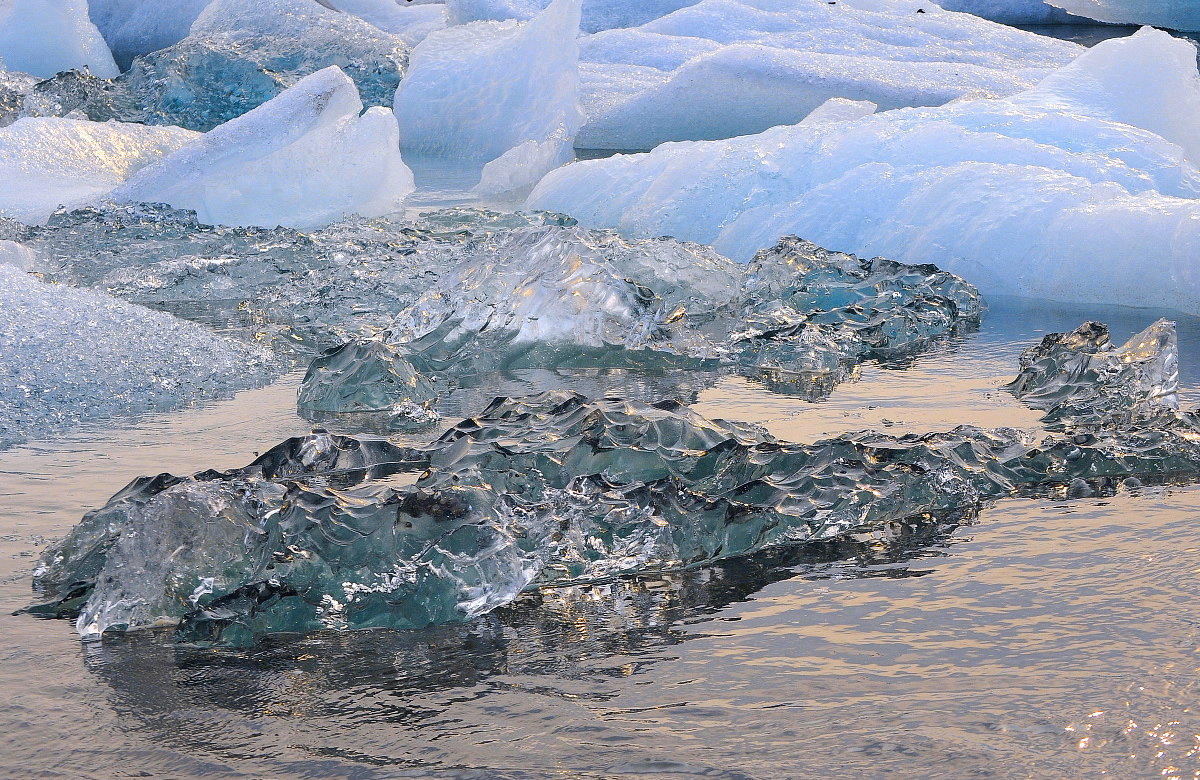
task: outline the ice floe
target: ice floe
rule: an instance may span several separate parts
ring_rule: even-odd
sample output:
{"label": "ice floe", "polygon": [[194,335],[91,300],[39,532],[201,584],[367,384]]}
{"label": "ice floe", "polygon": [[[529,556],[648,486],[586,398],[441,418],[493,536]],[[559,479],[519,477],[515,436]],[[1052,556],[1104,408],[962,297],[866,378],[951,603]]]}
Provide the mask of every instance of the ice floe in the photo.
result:
{"label": "ice floe", "polygon": [[139,173],[111,194],[115,201],[160,202],[195,211],[201,220],[212,224],[317,227],[340,219],[346,215],[380,216],[397,211],[414,186],[412,173],[400,158],[395,118],[388,110],[376,107],[360,115],[364,107],[353,82],[334,65],[307,77],[271,101],[211,131]]}
{"label": "ice floe", "polygon": [[580,0],[556,0],[529,23],[480,21],[433,32],[412,51],[409,69],[396,92],[394,108],[400,129],[401,145],[405,152],[478,162],[480,167],[503,156],[481,184],[488,195],[500,189],[528,187],[549,169],[570,158],[573,141],[583,119],[577,93]]}
{"label": "ice floe", "polygon": [[83,422],[167,409],[227,395],[270,379],[275,368],[270,352],[224,339],[199,326],[91,291],[44,283],[11,264],[0,262],[0,389],[0,447],[60,433]]}
{"label": "ice floe", "polygon": [[29,73],[40,78],[48,78],[61,71],[88,68],[98,78],[113,78],[119,73],[110,51],[99,31],[89,18],[87,0],[0,0],[0,56],[10,69]]}
{"label": "ice floe", "polygon": [[634,235],[669,235],[710,244],[732,258],[744,260],[791,232],[828,247],[912,263],[931,262],[991,292],[1061,300],[1163,306],[1200,313],[1200,177],[1195,131],[1200,125],[1200,86],[1193,44],[1148,28],[1130,37],[1103,42],[1034,88],[1008,99],[959,101],[945,107],[887,111],[852,121],[776,128],[755,136],[716,142],[667,144],[647,154],[576,163],[551,173],[535,188],[526,205],[571,214],[584,225],[614,227]]}
{"label": "ice floe", "polygon": [[0,130],[0,216],[28,222],[43,222],[59,207],[75,208],[89,204],[104,196],[140,169],[194,141],[199,135],[179,128],[151,127],[128,123],[102,123],[60,118],[24,118]]}
{"label": "ice floe", "polygon": [[666,141],[730,138],[798,122],[830,97],[871,101],[884,110],[907,106],[936,106],[964,96],[1006,97],[1027,88],[1083,51],[1078,45],[1029,33],[915,0],[706,0],[635,28],[607,30],[581,39],[581,95],[588,118],[577,139],[578,148],[647,149]]}

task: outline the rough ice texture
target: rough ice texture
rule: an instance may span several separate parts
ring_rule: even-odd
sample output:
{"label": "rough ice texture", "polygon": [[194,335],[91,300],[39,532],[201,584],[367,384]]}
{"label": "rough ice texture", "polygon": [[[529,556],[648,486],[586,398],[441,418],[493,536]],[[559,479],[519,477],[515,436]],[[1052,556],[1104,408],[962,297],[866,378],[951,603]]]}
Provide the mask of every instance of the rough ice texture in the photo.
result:
{"label": "rough ice texture", "polygon": [[98,78],[112,78],[118,75],[117,66],[100,32],[89,19],[87,0],[0,0],[0,54],[9,69],[26,72],[41,78],[50,78],[60,71],[87,68]]}
{"label": "rough ice texture", "polygon": [[[635,3],[628,0],[582,0],[581,29],[586,32],[594,32],[615,28],[622,28],[640,25],[666,15],[676,10],[696,4],[699,0],[641,0]],[[446,7],[451,21],[455,24],[464,24],[472,21],[487,20],[501,21],[510,19],[527,20],[534,17],[549,5],[550,0],[447,0]]]}
{"label": "rough ice texture", "polygon": [[244,113],[281,93],[304,77],[335,64],[354,80],[368,106],[389,105],[406,65],[409,47],[400,37],[384,31],[351,14],[334,11],[312,0],[213,0],[196,19],[187,38],[167,48],[136,58],[131,68],[85,110],[93,119],[115,118],[158,124],[172,124],[205,131]]}
{"label": "rough ice texture", "polygon": [[328,351],[311,363],[298,393],[298,407],[301,411],[343,413],[385,411],[407,403],[424,405],[436,399],[437,393],[433,383],[413,368],[400,353],[380,339],[370,339],[345,344]]}
{"label": "rough ice texture", "polygon": [[1184,31],[1200,31],[1200,0],[1046,0],[1053,5],[1075,15],[1106,22],[1125,24],[1150,25]]}
{"label": "rough ice texture", "polygon": [[222,338],[199,326],[94,292],[40,282],[13,266],[0,262],[0,391],[0,449],[26,439],[43,438],[69,429],[83,422],[180,407],[265,382],[275,369],[269,352]]}
{"label": "rough ice texture", "polygon": [[530,22],[477,22],[434,32],[413,50],[408,71],[395,96],[395,111],[400,127],[401,144],[404,150],[486,163],[529,141],[543,143],[558,139],[569,146],[584,118],[577,98],[579,0],[557,0]]}
{"label": "rough ice texture", "polygon": [[1027,405],[1047,412],[1043,420],[1053,430],[1071,429],[1075,430],[1127,426],[1155,418],[1167,410],[1177,410],[1179,358],[1175,323],[1160,319],[1118,348],[1111,344],[1107,326],[1090,321],[1070,334],[1048,334],[1041,343],[1024,351],[1021,357],[1021,374],[1006,388]]}
{"label": "rough ice texture", "polygon": [[135,172],[195,140],[198,134],[177,128],[161,128],[119,123],[101,123],[61,118],[25,118],[0,130],[0,216],[34,223],[43,222],[60,206],[74,208],[93,202],[108,193]]}
{"label": "rough ice texture", "polygon": [[139,173],[111,195],[115,201],[159,202],[196,211],[200,220],[212,224],[277,226],[308,228],[329,224],[349,214],[380,216],[398,211],[404,199],[414,188],[412,173],[400,158],[395,119],[386,109],[372,108],[360,117],[363,106],[353,82],[334,65],[307,77],[271,101],[211,131]]}
{"label": "rough ice texture", "polygon": [[991,292],[1059,300],[1161,306],[1200,313],[1200,176],[1196,136],[1200,123],[1200,84],[1192,45],[1147,28],[1133,36],[1101,43],[1035,88],[1008,99],[961,101],[942,108],[895,110],[848,122],[777,128],[755,136],[718,142],[670,144],[647,154],[576,163],[550,173],[531,194],[526,206],[571,214],[584,225],[614,227],[633,235],[668,235],[709,244],[733,259],[744,260],[791,232],[831,248],[912,263],[933,263]]}
{"label": "rough ice texture", "polygon": [[422,448],[401,448],[384,440],[317,433],[283,442],[243,469],[178,478],[167,474],[135,480],[43,554],[34,576],[43,614],[77,615],[76,628],[85,637],[176,622],[178,639],[196,643],[247,644],[267,633],[324,629],[411,628],[466,621],[512,601],[528,587],[601,581],[621,574],[660,572],[791,545],[884,538],[902,527],[918,528],[968,518],[987,502],[1018,495],[1051,496],[1082,489],[1111,494],[1123,478],[1165,484],[1200,479],[1200,423],[1194,415],[1162,414],[1148,424],[1034,441],[1014,430],[961,427],[947,433],[893,437],[870,433],[850,434],[809,445],[783,443],[755,428],[701,417],[674,401],[649,405],[612,398],[594,402],[576,394],[550,393],[528,398],[501,398]]}
{"label": "rough ice texture", "polygon": [[883,110],[908,106],[935,106],[963,96],[1008,96],[1028,87],[1084,50],[1075,44],[1039,36],[914,0],[707,0],[633,29],[608,30],[581,39],[581,93],[588,120],[576,139],[579,148],[649,149],[664,141],[718,139],[760,132],[774,125],[795,124],[832,96],[873,102]]}

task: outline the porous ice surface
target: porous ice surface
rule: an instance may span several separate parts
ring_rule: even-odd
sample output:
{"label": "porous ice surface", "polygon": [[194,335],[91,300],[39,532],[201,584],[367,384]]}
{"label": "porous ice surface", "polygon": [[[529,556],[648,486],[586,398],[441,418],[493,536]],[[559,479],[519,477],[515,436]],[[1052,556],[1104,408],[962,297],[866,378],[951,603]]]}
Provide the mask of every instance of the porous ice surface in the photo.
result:
{"label": "porous ice surface", "polygon": [[0,0],[0,56],[9,69],[25,72],[41,78],[49,78],[61,71],[86,68],[99,78],[114,78],[119,72],[108,47],[96,26],[89,20],[87,0]]}
{"label": "porous ice surface", "polygon": [[130,123],[100,123],[81,120],[48,117],[44,118],[23,118],[0,130],[0,216],[34,223],[43,222],[59,207],[75,208],[92,202],[108,193],[135,172],[194,141],[198,134],[178,128],[152,127]]}
{"label": "porous ice surface", "polygon": [[377,107],[360,114],[364,108],[353,81],[334,65],[304,78],[274,99],[218,127],[138,173],[111,194],[114,201],[166,203],[177,208],[194,210],[201,221],[215,224],[277,226],[308,228],[323,226],[351,214],[373,217],[396,212],[414,187],[413,175],[400,156],[395,118],[388,110]]}
{"label": "porous ice surface", "polygon": [[[637,3],[626,0],[582,0],[581,30],[590,33],[608,29],[638,26],[685,7],[696,4],[699,0],[643,0]],[[446,5],[448,15],[452,23],[459,24],[483,20],[503,21],[508,19],[527,20],[533,18],[550,4],[550,0],[447,0]]]}
{"label": "porous ice surface", "polygon": [[1193,45],[1148,28],[1131,37],[1101,43],[1030,90],[1005,99],[959,101],[943,107],[886,111],[853,121],[775,128],[759,135],[716,142],[668,144],[650,153],[575,163],[550,173],[534,190],[525,206],[568,213],[587,226],[616,228],[631,235],[667,235],[708,244],[740,261],[792,232],[827,247],[909,263],[933,263],[972,282],[984,292],[1068,301],[1120,303],[1200,312],[1200,280],[1195,259],[1200,255],[1200,84]]}
{"label": "porous ice surface", "polygon": [[219,337],[199,326],[96,292],[42,282],[13,265],[0,261],[0,414],[0,449],[30,438],[46,438],[84,422],[174,408],[226,395],[269,380],[278,369],[270,352]]}
{"label": "porous ice surface", "polygon": [[1053,5],[1075,15],[1106,22],[1125,24],[1150,25],[1184,31],[1200,31],[1200,0],[1047,0]]}
{"label": "porous ice surface", "polygon": [[1075,44],[1032,34],[914,0],[706,0],[635,28],[609,30],[581,38],[581,93],[588,120],[575,142],[579,148],[648,149],[666,141],[716,139],[761,132],[769,127],[796,123],[832,96],[871,102],[885,110],[909,106],[936,106],[964,96],[1006,97],[1027,88],[1084,51]]}
{"label": "porous ice surface", "polygon": [[481,21],[433,32],[412,51],[409,68],[396,93],[394,105],[403,151],[479,162],[480,166],[495,161],[495,165],[484,175],[482,195],[529,187],[548,170],[572,158],[573,140],[584,118],[578,99],[578,41],[580,0],[557,0],[527,23]]}
{"label": "porous ice surface", "polygon": [[[1074,430],[1038,441],[1015,430],[960,427],[950,432],[894,437],[871,433],[848,434],[806,446],[782,442],[755,428],[701,417],[674,401],[650,405],[613,398],[595,401],[567,392],[500,399],[423,447],[401,447],[382,439],[316,434],[287,440],[243,469],[178,478],[167,474],[135,480],[44,554],[34,576],[43,614],[78,614],[76,628],[84,636],[178,622],[177,638],[190,642],[244,644],[270,632],[382,627],[409,628],[464,621],[510,602],[528,587],[592,582],[628,573],[680,568],[777,547],[818,541],[879,539],[891,532],[966,519],[987,502],[1016,495],[1061,495],[1072,489],[1111,493],[1122,480],[1168,484],[1200,479],[1200,419],[1165,409],[1148,421],[1110,428]],[[1088,394],[1072,391],[1068,399],[1082,410]],[[1132,382],[1107,391],[1145,393]]]}
{"label": "porous ice surface", "polygon": [[98,90],[85,110],[93,119],[117,118],[154,124],[173,124],[197,130],[209,130],[273,98],[304,77],[333,65],[340,67],[355,83],[368,106],[389,106],[406,65],[409,46],[401,37],[383,30],[350,13],[336,12],[312,0],[214,0],[199,14],[187,37],[168,47],[136,58],[131,68],[112,84]]}

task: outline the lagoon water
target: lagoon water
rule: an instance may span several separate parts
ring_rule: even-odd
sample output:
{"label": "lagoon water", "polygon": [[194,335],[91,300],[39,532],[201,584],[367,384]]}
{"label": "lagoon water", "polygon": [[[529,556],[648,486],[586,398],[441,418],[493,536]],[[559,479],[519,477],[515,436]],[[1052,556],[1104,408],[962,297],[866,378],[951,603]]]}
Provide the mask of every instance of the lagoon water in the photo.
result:
{"label": "lagoon water", "polygon": [[[1008,500],[986,508],[972,522],[879,550],[845,547],[801,548],[662,577],[619,580],[600,588],[544,590],[464,626],[274,638],[248,651],[178,647],[168,633],[142,632],[84,645],[67,622],[10,614],[30,601],[29,571],[37,551],[136,475],[240,466],[279,440],[312,426],[294,414],[297,374],[227,401],[0,452],[0,619],[5,640],[0,650],[0,774],[17,777],[500,778],[594,777],[867,778],[1200,777],[1200,535],[1200,488],[1150,488],[1090,499]],[[1018,352],[1047,332],[1071,329],[1087,318],[1107,321],[1118,344],[1162,313],[1127,309],[1097,310],[994,299],[982,328],[900,368],[869,364],[819,405],[768,393],[753,383],[728,378],[686,400],[706,415],[761,422],[779,437],[806,442],[848,430],[927,431],[968,423],[1038,428],[1037,416],[998,388],[1014,374]],[[1182,407],[1200,406],[1200,320],[1179,317]],[[505,387],[537,389],[544,376],[503,377]]]}

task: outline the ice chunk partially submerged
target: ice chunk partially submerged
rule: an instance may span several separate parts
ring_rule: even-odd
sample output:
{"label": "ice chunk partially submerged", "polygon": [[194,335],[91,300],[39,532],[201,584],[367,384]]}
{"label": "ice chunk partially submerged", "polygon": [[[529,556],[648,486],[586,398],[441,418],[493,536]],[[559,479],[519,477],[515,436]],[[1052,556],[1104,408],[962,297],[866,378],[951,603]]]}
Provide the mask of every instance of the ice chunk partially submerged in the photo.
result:
{"label": "ice chunk partially submerged", "polygon": [[196,325],[94,292],[43,283],[12,265],[0,262],[0,387],[0,449],[30,438],[40,438],[59,433],[84,422],[174,408],[193,402],[224,396],[269,380],[279,368],[269,352],[221,338]]}
{"label": "ice chunk partially submerged", "polygon": [[305,227],[319,227],[354,213],[370,217],[394,213],[414,188],[413,175],[401,159],[394,117],[386,109],[374,108],[359,116],[363,106],[353,82],[336,67],[332,66],[305,78],[275,99],[215,129],[133,177],[111,195],[117,202],[160,202],[195,211],[201,221],[215,224]]}
{"label": "ice chunk partially submerged", "polygon": [[631,572],[677,568],[785,545],[870,535],[898,521],[935,522],[968,515],[986,501],[1019,494],[1055,494],[1084,479],[1109,492],[1126,476],[1152,481],[1200,479],[1200,447],[1193,417],[1158,418],[1155,427],[1033,443],[1014,431],[969,428],[922,436],[848,435],[810,445],[786,444],[750,427],[705,419],[673,402],[651,405],[549,393],[524,400],[502,398],[423,448],[403,448],[378,440],[317,434],[287,441],[242,470],[138,479],[44,554],[34,581],[47,600],[40,612],[78,613],[77,628],[84,637],[178,620],[183,641],[241,644],[269,632],[378,627],[411,628],[470,619],[510,601],[529,586],[586,582]]}
{"label": "ice chunk partially submerged", "polygon": [[87,0],[0,0],[0,56],[8,69],[25,72],[41,78],[49,78],[61,71],[86,68],[99,78],[115,78],[119,72],[109,49],[99,31],[89,18]]}
{"label": "ice chunk partially submerged", "polygon": [[786,234],[802,235],[826,247],[915,264],[930,263],[968,279],[984,292],[1071,301],[1114,302],[1200,312],[1200,285],[1194,260],[1200,252],[1200,176],[1192,150],[1200,116],[1194,47],[1157,30],[1144,30],[1130,37],[1101,43],[1035,89],[1009,99],[960,101],[941,108],[885,111],[856,121],[776,128],[759,135],[719,142],[670,144],[645,155],[625,155],[571,164],[549,174],[534,190],[525,206],[568,213],[586,226],[618,228],[632,235],[667,235],[710,244],[731,258],[745,261]]}
{"label": "ice chunk partially submerged", "polygon": [[102,123],[60,118],[24,118],[0,130],[0,216],[32,223],[43,222],[61,206],[76,208],[93,202],[110,192],[132,174],[195,140],[197,134],[178,128],[158,128],[128,123]]}
{"label": "ice chunk partially submerged", "polygon": [[1047,411],[1043,419],[1054,430],[1108,428],[1130,425],[1154,418],[1164,411],[1178,409],[1178,348],[1175,324],[1161,318],[1118,349],[1111,344],[1107,326],[1089,321],[1070,334],[1048,334],[1041,343],[1022,352],[1020,375],[1006,388],[1028,406]]}

